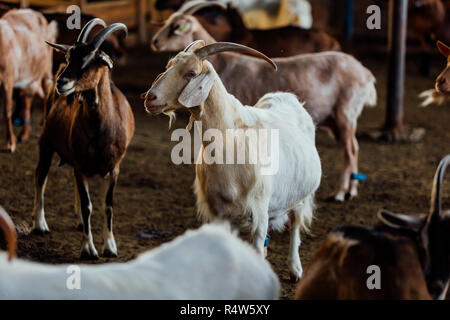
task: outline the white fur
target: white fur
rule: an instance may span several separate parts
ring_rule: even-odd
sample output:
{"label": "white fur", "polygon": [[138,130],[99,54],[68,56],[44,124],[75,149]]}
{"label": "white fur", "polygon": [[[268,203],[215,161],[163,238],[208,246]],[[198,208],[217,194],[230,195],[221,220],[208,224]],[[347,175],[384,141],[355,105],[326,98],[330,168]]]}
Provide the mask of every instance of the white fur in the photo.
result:
{"label": "white fur", "polygon": [[[254,244],[260,254],[264,256],[264,240],[269,228],[281,230],[288,219],[288,213],[292,212],[295,218],[291,231],[291,248],[289,254],[289,267],[292,275],[300,279],[302,271],[298,252],[300,241],[299,230],[301,226],[306,230],[312,220],[314,195],[319,186],[321,177],[321,163],[315,144],[315,126],[311,117],[294,94],[280,92],[265,94],[253,108],[242,105],[234,96],[228,94],[219,77],[209,62],[205,61],[215,78],[213,87],[204,105],[200,119],[204,127],[214,127],[218,129],[247,128],[279,129],[279,171],[274,175],[261,175],[260,165],[221,165],[211,166],[203,163],[197,165],[195,185],[194,186],[199,212],[207,220],[216,217],[231,219],[238,217],[251,222],[251,230],[254,236]],[[204,153],[203,146],[199,156]]]}
{"label": "white fur", "polygon": [[102,265],[81,265],[81,288],[70,290],[65,285],[69,276],[66,272],[69,265],[53,265],[31,262],[21,259],[15,259],[9,264],[6,253],[0,253],[0,299],[203,299],[277,299],[280,292],[280,282],[268,263],[263,259],[247,244],[237,238],[226,225],[206,225],[195,231],[191,231],[160,247],[142,254],[135,260],[125,263],[110,263]]}

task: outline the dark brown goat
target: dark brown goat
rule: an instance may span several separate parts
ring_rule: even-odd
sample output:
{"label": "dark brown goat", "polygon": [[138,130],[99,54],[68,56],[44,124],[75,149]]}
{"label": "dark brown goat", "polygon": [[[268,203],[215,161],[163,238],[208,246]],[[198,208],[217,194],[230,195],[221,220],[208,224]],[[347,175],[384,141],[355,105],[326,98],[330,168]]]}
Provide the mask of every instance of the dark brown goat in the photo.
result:
{"label": "dark brown goat", "polygon": [[413,0],[411,3],[409,13],[409,23],[416,36],[419,40],[424,51],[424,55],[421,67],[421,73],[426,76],[429,74],[429,64],[431,51],[437,39],[446,43],[450,43],[450,1],[432,0]]}
{"label": "dark brown goat", "polygon": [[[53,48],[66,54],[67,65],[57,78],[56,89],[61,96],[53,105],[47,118],[40,142],[39,162],[36,171],[36,181],[34,216],[34,229],[40,233],[49,231],[45,218],[43,204],[46,181],[54,151],[60,156],[62,163],[73,165],[75,181],[75,210],[80,216],[83,228],[83,238],[81,255],[83,258],[96,259],[98,255],[94,245],[90,227],[90,217],[92,206],[89,195],[87,178],[96,175],[110,178],[105,201],[105,219],[103,256],[118,256],[112,228],[113,204],[113,196],[119,173],[121,162],[134,133],[134,117],[130,106],[126,98],[112,82],[110,76],[113,61],[103,52],[98,50],[102,42],[112,33],[118,31],[128,32],[126,26],[120,23],[107,26],[103,20],[97,18],[90,21],[83,29],[75,45],[70,46],[49,43]],[[87,44],[86,39],[96,25],[107,27],[99,33]]]}
{"label": "dark brown goat", "polygon": [[[297,287],[296,299],[435,299],[443,299],[448,289],[450,276],[450,211],[441,211],[441,185],[447,168],[450,164],[450,155],[447,155],[439,164],[433,183],[430,212],[426,215],[404,215],[380,210],[379,217],[385,225],[371,228],[360,226],[346,226],[335,228],[325,240],[311,261]],[[371,289],[367,285],[370,265],[379,267],[380,287]]]}
{"label": "dark brown goat", "polygon": [[17,10],[7,11],[0,19],[0,93],[7,127],[6,144],[6,150],[13,153],[16,148],[16,139],[13,131],[12,122],[13,94],[14,89],[20,90],[25,110],[25,126],[18,139],[27,140],[30,133],[30,112],[32,99],[36,94],[44,100],[51,88],[52,78],[51,68],[52,64],[52,50],[45,45],[44,40],[53,41],[56,35],[56,24],[49,24],[41,13],[29,9]]}
{"label": "dark brown goat", "polygon": [[[329,51],[338,51],[341,49],[338,41],[326,33],[316,29],[304,29],[299,27],[291,26],[266,30],[253,30],[246,27],[238,10],[230,5],[225,6],[217,2],[195,1],[191,1],[181,7],[177,12],[189,15],[194,14],[201,24],[216,41],[223,42],[233,42],[242,44],[263,52],[270,57],[286,57],[306,53]],[[173,32],[176,32],[177,26],[173,26]]]}

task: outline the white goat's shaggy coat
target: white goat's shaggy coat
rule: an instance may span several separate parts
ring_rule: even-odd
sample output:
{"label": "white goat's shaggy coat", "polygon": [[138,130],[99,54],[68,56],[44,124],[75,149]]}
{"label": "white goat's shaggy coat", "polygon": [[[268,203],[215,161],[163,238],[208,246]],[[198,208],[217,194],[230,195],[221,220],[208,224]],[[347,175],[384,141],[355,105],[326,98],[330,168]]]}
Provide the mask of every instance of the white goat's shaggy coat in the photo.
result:
{"label": "white goat's shaggy coat", "polygon": [[113,263],[102,265],[81,265],[81,289],[68,290],[65,283],[70,275],[66,272],[69,265],[51,265],[26,261],[18,258],[8,263],[6,253],[0,253],[0,299],[203,299],[277,299],[280,292],[279,280],[268,263],[257,254],[254,249],[231,233],[230,228],[225,225],[210,224],[194,231],[189,231],[176,239],[158,248],[142,254],[135,260],[125,263]]}

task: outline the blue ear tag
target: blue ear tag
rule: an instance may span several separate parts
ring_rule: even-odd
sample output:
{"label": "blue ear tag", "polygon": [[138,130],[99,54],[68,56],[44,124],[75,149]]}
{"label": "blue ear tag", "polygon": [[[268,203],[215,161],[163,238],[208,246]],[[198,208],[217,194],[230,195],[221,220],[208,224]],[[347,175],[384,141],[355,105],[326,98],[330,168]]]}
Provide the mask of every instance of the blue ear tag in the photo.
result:
{"label": "blue ear tag", "polygon": [[269,243],[269,238],[270,237],[266,236],[264,244],[264,247],[268,247]]}
{"label": "blue ear tag", "polygon": [[353,180],[364,181],[366,180],[366,176],[365,174],[357,173],[352,173],[350,177],[352,181]]}

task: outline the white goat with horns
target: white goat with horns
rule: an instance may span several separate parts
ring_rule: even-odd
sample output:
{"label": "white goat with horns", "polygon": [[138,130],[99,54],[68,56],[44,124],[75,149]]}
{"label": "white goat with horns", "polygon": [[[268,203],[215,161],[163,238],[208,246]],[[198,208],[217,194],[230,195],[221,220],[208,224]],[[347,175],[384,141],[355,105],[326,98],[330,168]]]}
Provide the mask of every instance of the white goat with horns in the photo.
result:
{"label": "white goat with horns", "polygon": [[[319,186],[321,177],[321,163],[315,144],[315,126],[311,117],[293,94],[280,92],[267,94],[252,108],[246,107],[232,95],[228,93],[211,63],[204,60],[210,55],[226,51],[235,51],[265,59],[276,69],[275,63],[263,54],[253,49],[233,43],[216,43],[205,46],[205,41],[199,40],[191,44],[168,63],[166,72],[159,76],[145,95],[145,107],[148,112],[154,114],[164,113],[171,114],[177,109],[186,108],[191,112],[190,126],[194,120],[199,120],[197,127],[201,133],[200,122],[204,129],[218,129],[226,138],[227,165],[214,163],[214,158],[225,153],[216,151],[213,156],[204,140],[199,155],[196,168],[195,190],[199,213],[204,219],[219,218],[229,219],[234,222],[238,217],[250,222],[254,245],[260,253],[264,255],[264,244],[268,228],[282,230],[290,217],[291,231],[289,266],[292,281],[301,277],[302,269],[298,250],[300,243],[300,227],[307,229],[312,219],[314,194]],[[262,130],[279,133],[278,140],[263,144],[264,138],[257,142],[264,152],[272,150],[272,163],[278,158],[278,169],[268,174],[263,173],[263,166],[260,159],[252,163],[238,164],[229,164],[230,145],[234,151],[244,146],[244,153],[251,156],[254,145],[244,138],[252,135],[253,130]],[[227,133],[230,128],[234,132],[242,132],[229,137]],[[279,152],[273,154],[277,147]],[[244,226],[240,220],[240,227]]]}

